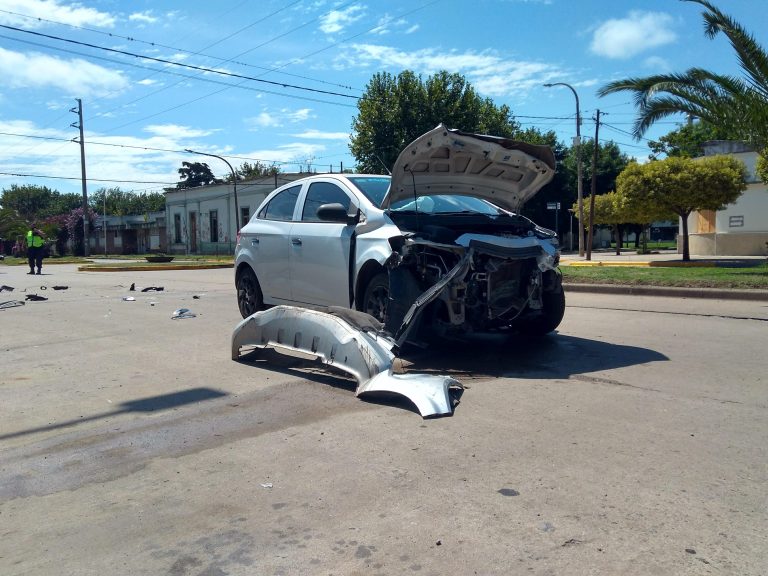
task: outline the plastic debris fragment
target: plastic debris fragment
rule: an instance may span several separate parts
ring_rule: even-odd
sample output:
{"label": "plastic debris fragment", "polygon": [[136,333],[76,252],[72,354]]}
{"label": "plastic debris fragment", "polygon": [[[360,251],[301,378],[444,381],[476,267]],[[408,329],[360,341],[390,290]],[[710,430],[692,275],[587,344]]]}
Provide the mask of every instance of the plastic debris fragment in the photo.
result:
{"label": "plastic debris fragment", "polygon": [[171,316],[172,319],[176,319],[193,318],[198,316],[190,310],[186,308],[181,308],[174,311]]}
{"label": "plastic debris fragment", "polygon": [[127,296],[122,298],[123,301],[135,301],[135,298],[131,296]]}
{"label": "plastic debris fragment", "polygon": [[35,294],[27,294],[25,297],[26,300],[33,301],[46,301],[49,299]]}

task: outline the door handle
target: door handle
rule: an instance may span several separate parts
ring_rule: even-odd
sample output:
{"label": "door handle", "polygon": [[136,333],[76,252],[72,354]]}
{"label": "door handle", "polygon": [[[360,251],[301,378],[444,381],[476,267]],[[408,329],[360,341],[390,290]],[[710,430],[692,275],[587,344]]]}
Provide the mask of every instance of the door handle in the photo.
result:
{"label": "door handle", "polygon": [[259,244],[259,239],[257,238],[255,238],[251,240],[252,245],[254,245],[254,246]]}
{"label": "door handle", "polygon": [[299,238],[292,238],[291,242],[293,243],[291,244],[298,246],[302,245],[302,240]]}

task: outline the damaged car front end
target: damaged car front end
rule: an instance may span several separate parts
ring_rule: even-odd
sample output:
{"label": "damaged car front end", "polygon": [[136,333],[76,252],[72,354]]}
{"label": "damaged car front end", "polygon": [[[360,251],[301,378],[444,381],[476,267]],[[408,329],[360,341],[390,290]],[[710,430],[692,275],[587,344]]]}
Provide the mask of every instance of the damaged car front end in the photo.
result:
{"label": "damaged car front end", "polygon": [[515,211],[552,178],[554,173],[554,157],[549,147],[529,145],[501,138],[474,135],[439,127],[414,141],[402,152],[395,165],[390,191],[383,203],[388,215],[403,234],[389,240],[394,252],[387,262],[391,295],[385,324],[400,343],[419,332],[417,325],[427,326],[428,336],[461,336],[469,333],[513,329],[536,337],[548,333],[559,325],[566,307],[560,274],[558,241],[554,232],[540,227]]}

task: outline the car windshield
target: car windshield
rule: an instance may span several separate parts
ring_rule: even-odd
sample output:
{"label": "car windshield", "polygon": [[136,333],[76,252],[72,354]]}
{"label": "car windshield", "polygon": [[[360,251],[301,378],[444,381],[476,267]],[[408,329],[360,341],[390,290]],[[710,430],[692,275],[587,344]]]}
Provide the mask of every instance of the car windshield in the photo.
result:
{"label": "car windshield", "polygon": [[352,182],[364,195],[369,200],[376,206],[380,206],[390,186],[390,176],[351,176],[347,179]]}
{"label": "car windshield", "polygon": [[476,197],[459,195],[425,195],[415,199],[403,200],[393,203],[390,208],[392,211],[403,212],[416,212],[437,214],[476,213],[496,216],[502,213],[500,209],[488,201]]}

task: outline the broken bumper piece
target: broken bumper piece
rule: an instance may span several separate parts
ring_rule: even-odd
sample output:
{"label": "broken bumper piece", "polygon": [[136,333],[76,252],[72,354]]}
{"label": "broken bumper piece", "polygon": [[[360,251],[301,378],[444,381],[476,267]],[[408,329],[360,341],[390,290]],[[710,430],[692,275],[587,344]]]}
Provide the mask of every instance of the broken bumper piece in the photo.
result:
{"label": "broken bumper piece", "polygon": [[452,414],[453,408],[450,390],[464,388],[452,377],[420,374],[393,374],[395,342],[381,331],[381,325],[373,318],[365,314],[344,309],[329,308],[326,312],[287,306],[277,306],[250,316],[238,324],[232,335],[232,360],[239,359],[241,347],[248,346],[281,348],[315,356],[325,364],[332,365],[354,377],[357,381],[356,397],[385,393],[404,396],[415,405],[423,417]]}

